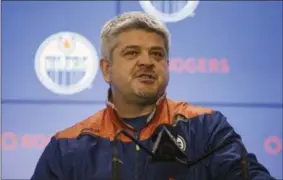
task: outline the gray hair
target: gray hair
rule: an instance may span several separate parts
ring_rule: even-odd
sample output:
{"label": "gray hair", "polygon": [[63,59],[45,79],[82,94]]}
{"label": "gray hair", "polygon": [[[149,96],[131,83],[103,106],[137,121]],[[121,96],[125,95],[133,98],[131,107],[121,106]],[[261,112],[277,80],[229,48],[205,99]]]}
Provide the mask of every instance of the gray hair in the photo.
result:
{"label": "gray hair", "polygon": [[101,33],[100,37],[101,39],[101,56],[106,59],[108,60],[112,60],[112,54],[115,47],[116,46],[115,37],[122,32],[131,29],[142,29],[150,32],[154,32],[160,35],[164,38],[165,46],[168,55],[169,53],[170,38],[170,34],[167,28],[158,19],[151,15],[147,14],[143,12],[137,12],[133,11],[135,12],[127,12],[115,17],[107,22],[103,27]]}

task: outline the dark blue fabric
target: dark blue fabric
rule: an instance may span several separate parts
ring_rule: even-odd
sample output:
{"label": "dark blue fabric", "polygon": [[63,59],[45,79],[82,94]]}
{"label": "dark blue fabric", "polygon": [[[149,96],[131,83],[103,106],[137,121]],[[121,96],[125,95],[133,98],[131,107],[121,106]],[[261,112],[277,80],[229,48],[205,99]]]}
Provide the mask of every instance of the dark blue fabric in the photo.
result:
{"label": "dark blue fabric", "polygon": [[142,116],[134,118],[123,118],[126,123],[132,126],[135,130],[139,131],[145,126],[147,121],[148,115],[143,115],[145,116]]}

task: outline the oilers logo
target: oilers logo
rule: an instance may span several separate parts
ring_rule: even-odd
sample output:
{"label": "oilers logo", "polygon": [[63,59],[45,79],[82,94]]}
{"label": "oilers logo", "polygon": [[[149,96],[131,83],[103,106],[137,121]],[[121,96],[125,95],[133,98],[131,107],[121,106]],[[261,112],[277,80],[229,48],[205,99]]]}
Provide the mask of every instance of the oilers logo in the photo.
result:
{"label": "oilers logo", "polygon": [[147,13],[155,16],[159,19],[164,22],[177,22],[182,20],[188,17],[192,17],[194,16],[194,12],[197,7],[199,3],[199,1],[149,1],[144,1],[140,0],[139,2],[141,6],[144,10]]}
{"label": "oilers logo", "polygon": [[79,34],[71,32],[61,32],[52,35],[45,40],[40,46],[36,54],[35,61],[35,68],[36,74],[41,83],[48,89],[52,92],[57,94],[66,95],[71,95],[79,92],[85,89],[90,87],[97,73],[98,69],[98,56],[95,48],[86,38]]}
{"label": "oilers logo", "polygon": [[66,35],[62,36],[63,35],[59,36],[58,41],[58,47],[61,52],[66,55],[69,55],[70,54],[75,50],[76,46],[75,36],[73,36],[75,35],[71,36]]}
{"label": "oilers logo", "polygon": [[184,138],[182,136],[178,135],[176,140],[179,147],[182,151],[185,151],[186,149],[186,144]]}

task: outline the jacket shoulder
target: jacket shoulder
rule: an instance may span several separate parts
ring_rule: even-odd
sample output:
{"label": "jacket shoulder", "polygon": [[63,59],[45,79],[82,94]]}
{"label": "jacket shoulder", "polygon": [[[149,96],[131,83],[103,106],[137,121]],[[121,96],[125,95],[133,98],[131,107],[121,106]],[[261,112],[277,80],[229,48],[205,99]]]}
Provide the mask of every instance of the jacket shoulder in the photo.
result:
{"label": "jacket shoulder", "polygon": [[102,109],[91,116],[69,127],[56,133],[55,136],[56,139],[69,139],[78,137],[82,132],[89,129],[94,129],[92,128],[99,125],[98,121],[99,122],[103,117],[103,116],[105,109]]}
{"label": "jacket shoulder", "polygon": [[208,114],[212,114],[216,111],[214,109],[207,107],[199,106],[187,103],[188,102],[180,101],[176,101],[169,99],[168,100],[168,104],[170,109],[174,112],[174,116],[183,116],[184,119],[188,119],[203,115]]}

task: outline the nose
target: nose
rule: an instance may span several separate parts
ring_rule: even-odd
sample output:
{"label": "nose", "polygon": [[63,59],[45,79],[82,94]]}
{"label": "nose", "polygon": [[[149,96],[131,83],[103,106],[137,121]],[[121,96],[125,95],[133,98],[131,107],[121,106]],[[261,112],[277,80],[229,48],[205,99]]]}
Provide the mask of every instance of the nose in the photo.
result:
{"label": "nose", "polygon": [[141,56],[139,58],[138,62],[139,66],[152,66],[153,65],[153,61],[148,52],[143,52]]}

